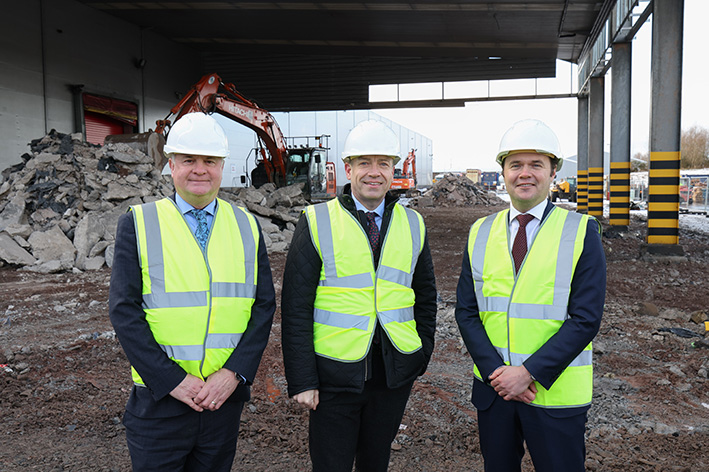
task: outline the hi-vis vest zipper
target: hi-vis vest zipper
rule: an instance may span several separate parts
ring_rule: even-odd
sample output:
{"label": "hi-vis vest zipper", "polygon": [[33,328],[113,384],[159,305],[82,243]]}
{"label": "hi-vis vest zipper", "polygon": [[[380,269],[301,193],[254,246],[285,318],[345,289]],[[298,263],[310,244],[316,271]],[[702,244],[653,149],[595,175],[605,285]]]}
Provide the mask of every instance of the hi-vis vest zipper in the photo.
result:
{"label": "hi-vis vest zipper", "polygon": [[[217,209],[206,248],[203,252],[173,199],[165,198],[159,201],[131,207],[133,213],[142,279],[143,306],[148,324],[161,349],[187,372],[204,379],[222,367],[238,344],[247,326],[256,294],[258,241],[259,237],[255,217],[221,199],[217,199]],[[139,385],[145,385],[137,372],[132,368],[133,381]]]}
{"label": "hi-vis vest zipper", "polygon": [[[567,318],[571,283],[577,263],[582,252],[589,216],[560,209],[555,207],[541,224],[516,277],[509,244],[508,210],[477,220],[471,229],[468,244],[473,279],[482,322],[489,339],[507,365],[519,366],[557,332]],[[532,405],[549,408],[581,407],[591,403],[593,382],[592,363],[592,346],[590,342],[562,373],[548,391],[537,382],[538,392]],[[482,381],[478,368],[474,365],[474,375]]]}
{"label": "hi-vis vest zipper", "polygon": [[372,252],[366,235],[362,227],[352,214],[342,207],[337,198],[328,202],[307,207],[305,211],[313,243],[322,260],[320,279],[316,292],[314,316],[314,348],[317,355],[343,362],[356,362],[364,358],[369,350],[377,318],[397,350],[408,355],[423,347],[417,332],[413,309],[415,296],[411,286],[414,270],[424,244],[425,228],[422,217],[416,212],[397,204],[392,213],[391,221],[382,245],[379,265],[376,271]]}

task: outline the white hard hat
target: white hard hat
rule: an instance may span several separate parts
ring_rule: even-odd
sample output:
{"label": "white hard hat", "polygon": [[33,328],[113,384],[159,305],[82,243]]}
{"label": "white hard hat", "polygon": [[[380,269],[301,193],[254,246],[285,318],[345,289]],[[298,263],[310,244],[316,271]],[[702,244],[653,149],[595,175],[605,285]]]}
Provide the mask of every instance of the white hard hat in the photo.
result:
{"label": "white hard hat", "polygon": [[178,119],[170,129],[163,152],[168,158],[173,153],[219,157],[227,157],[229,154],[228,141],[224,130],[212,116],[199,112],[187,114]]}
{"label": "white hard hat", "polygon": [[371,120],[361,122],[354,127],[347,136],[342,154],[342,160],[346,163],[351,159],[356,157],[370,155],[380,155],[392,157],[395,165],[400,161],[400,149],[399,140],[395,133],[381,121]]}
{"label": "white hard hat", "polygon": [[519,121],[506,131],[501,140],[496,160],[502,166],[505,158],[511,154],[528,151],[546,155],[553,159],[557,159],[556,168],[557,171],[561,169],[563,161],[563,156],[557,136],[546,124],[541,121],[534,119],[528,119]]}

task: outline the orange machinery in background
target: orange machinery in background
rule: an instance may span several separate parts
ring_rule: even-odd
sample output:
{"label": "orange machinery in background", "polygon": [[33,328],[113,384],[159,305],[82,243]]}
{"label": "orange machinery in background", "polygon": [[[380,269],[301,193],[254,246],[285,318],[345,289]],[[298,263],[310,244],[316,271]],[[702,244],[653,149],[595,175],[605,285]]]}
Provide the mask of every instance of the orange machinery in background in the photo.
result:
{"label": "orange machinery in background", "polygon": [[406,190],[416,188],[417,181],[416,172],[416,166],[415,149],[411,149],[406,158],[403,162],[402,169],[395,169],[394,173],[394,177],[390,189],[405,193]]}

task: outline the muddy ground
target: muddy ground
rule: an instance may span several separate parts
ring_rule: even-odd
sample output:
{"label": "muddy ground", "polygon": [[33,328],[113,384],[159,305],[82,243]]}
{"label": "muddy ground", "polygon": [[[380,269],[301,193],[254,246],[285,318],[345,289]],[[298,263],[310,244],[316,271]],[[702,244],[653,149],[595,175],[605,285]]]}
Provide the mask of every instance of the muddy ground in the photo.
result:
{"label": "muddy ground", "polygon": [[[688,261],[648,260],[639,257],[647,223],[634,218],[627,234],[620,238],[604,238],[608,267],[608,289],[603,325],[594,345],[596,390],[587,430],[587,469],[595,471],[709,471],[709,349],[701,347],[704,338],[687,335],[704,333],[704,326],[689,320],[693,313],[709,310],[709,235],[681,231],[680,240]],[[0,271],[0,389],[0,471],[126,471],[131,469],[121,419],[131,385],[128,363],[112,331],[107,312],[109,271],[42,275],[3,267]],[[470,403],[471,361],[459,337],[454,318],[455,289],[468,228],[474,220],[497,209],[487,207],[422,210],[428,227],[440,296],[437,344],[429,370],[415,385],[400,432],[392,448],[391,471],[482,471],[475,409]],[[234,470],[269,471],[297,471],[310,469],[307,448],[307,414],[284,395],[285,387],[280,348],[280,315],[277,311],[272,335],[253,389],[253,399],[245,408]],[[277,294],[281,284],[285,253],[270,254]],[[533,470],[527,457],[524,470]]]}

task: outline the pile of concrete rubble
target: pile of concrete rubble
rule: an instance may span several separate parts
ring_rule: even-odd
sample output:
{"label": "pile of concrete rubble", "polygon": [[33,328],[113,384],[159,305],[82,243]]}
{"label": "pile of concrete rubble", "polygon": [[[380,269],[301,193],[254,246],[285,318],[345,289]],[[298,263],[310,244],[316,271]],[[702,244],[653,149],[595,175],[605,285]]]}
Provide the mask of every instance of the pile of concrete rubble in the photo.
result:
{"label": "pile of concrete rubble", "polygon": [[[45,273],[73,270],[90,270],[112,265],[116,224],[120,215],[126,212],[129,206],[155,200],[175,193],[171,177],[157,169],[152,158],[122,142],[98,146],[83,142],[81,134],[66,135],[53,131],[49,134],[30,143],[31,152],[22,156],[23,162],[2,171],[0,178],[0,267],[7,264]],[[268,251],[286,251],[299,215],[305,203],[300,185],[277,189],[271,183],[258,189],[250,188],[222,190],[219,197],[247,208],[259,218]]]}
{"label": "pile of concrete rubble", "polygon": [[464,176],[451,173],[439,180],[429,189],[425,191],[418,196],[414,196],[410,201],[410,206],[416,208],[421,208],[438,206],[449,207],[458,207],[476,205],[492,206],[497,205],[504,205],[506,202],[500,198],[493,191],[486,191],[483,187]]}

